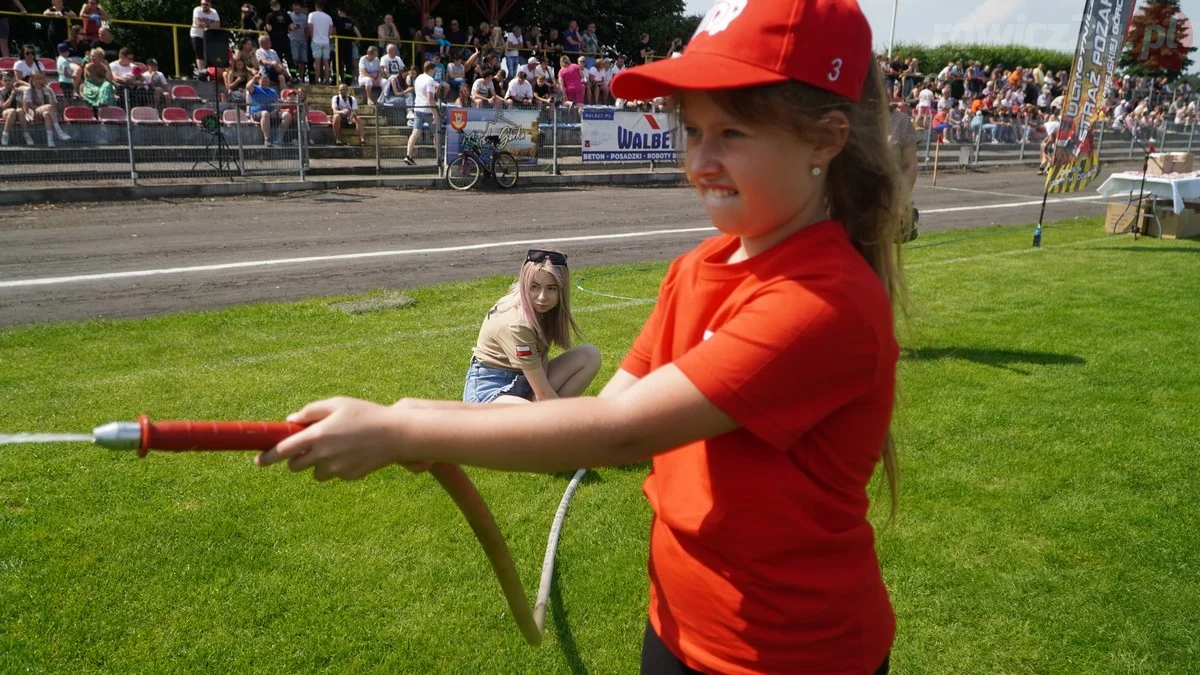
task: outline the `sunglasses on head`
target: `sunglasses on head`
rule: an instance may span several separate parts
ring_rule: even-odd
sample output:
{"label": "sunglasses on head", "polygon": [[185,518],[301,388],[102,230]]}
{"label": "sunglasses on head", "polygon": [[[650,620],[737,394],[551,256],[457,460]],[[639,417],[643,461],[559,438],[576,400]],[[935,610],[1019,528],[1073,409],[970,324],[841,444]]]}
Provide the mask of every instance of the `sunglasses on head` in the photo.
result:
{"label": "sunglasses on head", "polygon": [[530,249],[527,254],[527,262],[540,263],[548,259],[552,264],[567,267],[567,255],[561,252],[536,249]]}

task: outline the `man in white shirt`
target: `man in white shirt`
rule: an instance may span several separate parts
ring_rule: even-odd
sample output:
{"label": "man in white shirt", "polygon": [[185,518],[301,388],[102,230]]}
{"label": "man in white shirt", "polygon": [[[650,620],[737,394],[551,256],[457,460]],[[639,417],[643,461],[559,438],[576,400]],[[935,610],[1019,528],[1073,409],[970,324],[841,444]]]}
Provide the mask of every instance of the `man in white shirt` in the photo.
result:
{"label": "man in white shirt", "polygon": [[280,86],[280,91],[286,88],[287,72],[280,59],[276,50],[272,49],[272,44],[269,35],[261,35],[258,40],[259,47],[254,54],[261,71],[273,79],[277,79]]}
{"label": "man in white shirt", "polygon": [[506,72],[509,77],[515,77],[520,64],[519,51],[523,46],[524,42],[521,26],[514,26],[511,32],[506,34],[505,39],[506,48],[505,53],[505,58]]}
{"label": "man in white shirt", "polygon": [[414,82],[414,105],[411,110],[410,125],[412,131],[409,136],[406,153],[404,160],[408,165],[415,165],[414,154],[421,135],[422,130],[432,128],[434,121],[434,108],[440,86],[432,76],[436,66],[432,61],[428,61],[424,64],[422,74],[417,77]]}
{"label": "man in white shirt", "polygon": [[348,91],[348,87],[343,83],[338,86],[338,94],[332,97],[331,103],[333,132],[336,144],[342,145],[340,134],[343,123],[353,124],[357,129],[360,139],[360,144],[365,145],[365,137],[363,123],[358,113],[359,108],[355,97]]}
{"label": "man in white shirt", "polygon": [[494,80],[491,73],[485,69],[472,86],[472,96],[474,107],[482,107],[485,105],[491,105],[497,108],[502,106],[507,107],[511,107],[511,103],[496,93],[495,88]]}
{"label": "man in white shirt", "polygon": [[406,69],[404,61],[399,57],[397,44],[391,43],[387,45],[387,54],[380,59],[380,65],[385,77],[390,77],[396,75],[401,75]]}
{"label": "man in white shirt", "polygon": [[516,69],[516,74],[524,73],[528,82],[532,83],[536,77],[538,70],[538,66],[541,65],[539,60],[535,57],[531,56],[525,64]]}
{"label": "man in white shirt", "polygon": [[200,5],[193,10],[191,28],[189,33],[193,47],[195,57],[197,74],[206,72],[205,59],[205,46],[204,35],[206,30],[220,28],[221,24],[219,15],[216,10],[212,8],[210,0],[201,0]]}
{"label": "man in white shirt", "polygon": [[954,67],[954,62],[948,62],[945,68],[940,71],[936,77],[937,81],[941,84],[948,83],[951,78],[951,74]]}
{"label": "man in white shirt", "polygon": [[120,50],[118,60],[110,64],[110,69],[115,84],[120,87],[129,87],[141,83],[140,73],[135,76],[132,58],[132,49],[125,47]]}
{"label": "man in white shirt", "polygon": [[1056,115],[1051,114],[1043,125],[1046,132],[1046,136],[1043,140],[1040,147],[1040,162],[1038,175],[1044,175],[1049,168],[1053,158],[1056,139],[1061,124]]}
{"label": "man in white shirt", "polygon": [[518,106],[527,107],[531,107],[533,103],[533,88],[524,70],[517,70],[517,77],[510,82],[506,93],[506,97],[511,104]]}
{"label": "man in white shirt", "polygon": [[330,82],[331,35],[333,28],[333,19],[324,11],[326,6],[325,0],[316,0],[314,12],[308,14],[307,23],[308,38],[311,44],[311,55],[315,75],[318,79],[318,83]]}

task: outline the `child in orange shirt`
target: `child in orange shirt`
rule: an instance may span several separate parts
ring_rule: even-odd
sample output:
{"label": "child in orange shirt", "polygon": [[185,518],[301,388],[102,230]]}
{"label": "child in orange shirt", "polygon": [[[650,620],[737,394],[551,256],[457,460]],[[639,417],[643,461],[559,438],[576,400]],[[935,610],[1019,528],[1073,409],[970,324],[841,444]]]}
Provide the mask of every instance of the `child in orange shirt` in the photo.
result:
{"label": "child in orange shirt", "polygon": [[652,507],[649,615],[642,648],[642,673],[886,673],[896,621],[876,556],[866,486],[882,458],[895,501],[896,458],[889,434],[898,354],[891,302],[903,293],[895,252],[902,208],[897,158],[887,151],[886,94],[873,58],[869,26],[855,0],[741,0],[715,3],[681,57],[630,69],[612,80],[613,95],[630,101],[675,95],[687,138],[686,173],[719,234],[672,263],[653,312],[617,372],[597,397],[558,399],[513,407],[404,399],[391,408],[345,397],[312,403],[288,419],[310,425],[258,458],[265,465],[287,459],[293,472],[312,468],[316,480],[354,479],[395,463],[445,462],[516,471],[552,471],[654,460],[643,489]]}

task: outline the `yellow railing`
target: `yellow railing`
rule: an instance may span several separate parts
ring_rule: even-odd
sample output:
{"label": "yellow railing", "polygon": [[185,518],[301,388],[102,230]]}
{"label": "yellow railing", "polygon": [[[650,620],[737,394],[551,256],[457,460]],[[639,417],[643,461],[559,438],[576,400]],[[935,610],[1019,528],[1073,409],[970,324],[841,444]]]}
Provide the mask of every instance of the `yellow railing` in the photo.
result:
{"label": "yellow railing", "polygon": [[[439,51],[438,45],[422,41],[390,39],[381,39],[374,37],[351,38],[332,34],[331,76],[340,72],[340,57],[339,40],[350,40],[368,45],[389,44],[397,44],[401,50],[408,49],[409,57],[408,64],[417,64],[419,54]],[[182,79],[186,76],[181,68],[181,56],[178,36],[180,30],[189,31],[193,27],[189,24],[110,18],[103,23],[115,25],[142,26],[167,28],[171,30],[175,79]],[[23,15],[18,12],[8,11],[0,11],[0,16],[22,17],[28,20],[49,21],[66,21],[69,35],[71,24],[82,24],[82,19],[78,17],[63,18],[33,13]],[[272,45],[287,61],[291,63],[290,45]],[[239,29],[222,28],[235,35],[249,33],[268,34],[261,30],[251,31]],[[539,53],[545,56],[550,50],[535,50],[519,49],[522,54]],[[601,53],[571,52],[575,56],[602,57]],[[473,48],[469,45],[452,44],[452,48]],[[49,53],[42,56],[52,58],[56,55]],[[145,55],[137,55],[137,60],[142,60]],[[567,52],[556,51],[554,54],[561,55]],[[357,81],[357,73],[353,75]],[[184,62],[191,62],[185,58]]]}

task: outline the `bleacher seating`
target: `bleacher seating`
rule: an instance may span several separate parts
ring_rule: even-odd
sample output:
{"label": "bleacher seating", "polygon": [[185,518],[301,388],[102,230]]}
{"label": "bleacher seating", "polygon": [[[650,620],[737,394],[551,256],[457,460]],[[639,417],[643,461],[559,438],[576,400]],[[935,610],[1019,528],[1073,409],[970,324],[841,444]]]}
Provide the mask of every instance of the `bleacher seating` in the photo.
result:
{"label": "bleacher seating", "polygon": [[197,108],[192,113],[192,118],[194,124],[201,124],[204,118],[216,115],[215,109],[207,108]]}
{"label": "bleacher seating", "polygon": [[[168,125],[193,125],[196,123],[186,109],[176,107],[168,107],[163,109],[162,114],[162,121]],[[195,111],[207,110],[202,108]]]}
{"label": "bleacher seating", "polygon": [[106,106],[99,109],[97,118],[101,123],[108,124],[124,124],[126,121],[126,114],[124,109],[116,106]]}
{"label": "bleacher seating", "polygon": [[[164,124],[157,109],[149,106],[139,106],[133,108],[130,114],[133,125],[159,125]],[[184,114],[186,119],[186,112],[181,110]]]}
{"label": "bleacher seating", "polygon": [[306,115],[308,124],[314,127],[331,127],[331,121],[329,115],[323,111],[319,110],[309,110]]}
{"label": "bleacher seating", "polygon": [[182,85],[176,85],[172,88],[171,93],[172,98],[176,103],[189,104],[198,104],[203,103],[203,99],[198,94],[193,86],[180,84]]}
{"label": "bleacher seating", "polygon": [[57,65],[55,59],[45,58],[38,58],[37,60],[48,77],[57,75]]}
{"label": "bleacher seating", "polygon": [[222,112],[222,122],[227,125],[242,124],[253,124],[255,123],[243,109],[227,109]]}
{"label": "bleacher seating", "polygon": [[19,59],[15,57],[4,57],[0,58],[0,71],[10,71],[15,65]]}
{"label": "bleacher seating", "polygon": [[64,121],[77,124],[92,124],[99,123],[93,112],[92,108],[88,106],[68,106],[63,111],[63,117]]}
{"label": "bleacher seating", "polygon": [[48,86],[57,98],[63,98],[64,95],[62,89],[61,84],[57,81],[52,81],[48,83]]}

